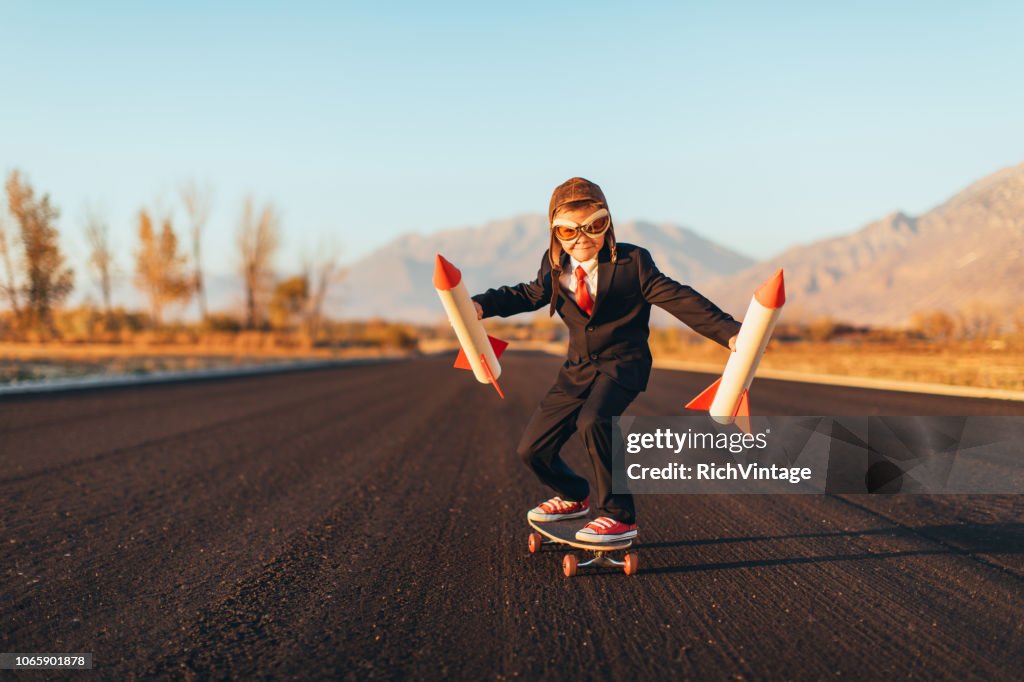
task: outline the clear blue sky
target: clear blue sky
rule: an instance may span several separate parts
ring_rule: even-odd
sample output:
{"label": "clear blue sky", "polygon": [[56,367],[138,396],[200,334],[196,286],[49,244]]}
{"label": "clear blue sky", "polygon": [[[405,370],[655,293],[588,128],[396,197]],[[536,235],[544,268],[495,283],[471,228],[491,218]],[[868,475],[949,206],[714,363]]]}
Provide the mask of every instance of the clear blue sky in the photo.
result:
{"label": "clear blue sky", "polygon": [[215,202],[207,248],[211,269],[232,270],[234,228],[245,192],[276,203],[282,211],[286,245],[279,264],[286,271],[321,235],[334,234],[351,260],[405,231],[427,232],[545,209],[553,185],[576,173],[603,184],[616,217],[679,222],[753,257],[766,257],[789,245],[849,231],[896,208],[921,213],[973,180],[1024,158],[1024,2],[713,3],[531,2],[505,3],[90,3],[2,2],[0,12],[0,171],[20,168],[61,207],[66,246],[80,264],[82,212],[89,201],[106,208],[121,242],[122,269],[131,270],[135,210],[144,205],[172,206],[176,186],[191,176],[214,186]]}

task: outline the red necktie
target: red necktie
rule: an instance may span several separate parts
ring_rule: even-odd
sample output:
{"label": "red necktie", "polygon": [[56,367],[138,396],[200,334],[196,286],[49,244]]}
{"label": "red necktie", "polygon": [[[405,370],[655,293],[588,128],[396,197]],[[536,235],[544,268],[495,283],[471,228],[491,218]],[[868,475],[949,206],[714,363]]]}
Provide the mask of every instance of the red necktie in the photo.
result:
{"label": "red necktie", "polygon": [[586,281],[587,273],[581,266],[577,266],[575,273],[577,278],[576,301],[580,308],[589,316],[593,313],[593,301],[587,288]]}

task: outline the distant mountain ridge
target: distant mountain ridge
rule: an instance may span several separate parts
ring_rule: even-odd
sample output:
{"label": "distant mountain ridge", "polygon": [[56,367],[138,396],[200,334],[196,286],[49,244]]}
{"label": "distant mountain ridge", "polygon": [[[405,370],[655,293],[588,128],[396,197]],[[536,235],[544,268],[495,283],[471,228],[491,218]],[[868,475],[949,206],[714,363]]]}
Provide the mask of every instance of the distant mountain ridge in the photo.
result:
{"label": "distant mountain ridge", "polygon": [[[331,298],[330,315],[355,319],[372,317],[419,322],[434,322],[445,315],[431,283],[436,253],[441,253],[461,270],[470,292],[477,293],[491,287],[533,280],[547,248],[549,235],[546,216],[538,214],[526,214],[480,226],[448,230],[430,235],[407,234],[401,236],[352,265],[346,278]],[[665,223],[630,221],[614,227],[618,241],[641,244],[650,250],[660,269],[679,281],[702,281],[739,272],[754,263],[752,259],[708,240],[689,229]]]}
{"label": "distant mountain ridge", "polygon": [[[974,183],[936,207],[917,216],[897,211],[845,235],[794,246],[759,263],[680,226],[632,220],[616,226],[617,239],[649,248],[662,272],[703,292],[738,319],[744,315],[753,291],[779,267],[785,268],[787,291],[786,318],[808,320],[821,316],[866,325],[905,325],[916,311],[939,310],[953,312],[976,301],[1011,312],[1022,306],[1019,291],[1024,290],[1024,163],[998,171]],[[477,226],[447,230],[429,235],[405,234],[351,265],[348,276],[331,291],[327,313],[342,319],[379,318],[433,323],[443,318],[443,311],[431,284],[435,254],[442,253],[461,269],[471,293],[491,287],[533,280],[549,239],[545,215],[526,214]],[[237,276],[208,273],[211,309],[240,309],[243,288]],[[655,323],[672,322],[670,317],[655,310]],[[142,299],[128,291],[129,300]]]}
{"label": "distant mountain ridge", "polygon": [[1024,281],[1024,164],[1001,170],[974,183],[940,205],[916,217],[900,212],[892,213],[852,233],[794,247],[738,273],[713,279],[703,290],[735,315],[743,315],[752,292],[779,267],[784,267],[789,314],[804,317],[828,316],[852,323],[871,325],[905,325],[916,311],[936,310],[955,311],[978,301],[1010,311],[1020,305]]}

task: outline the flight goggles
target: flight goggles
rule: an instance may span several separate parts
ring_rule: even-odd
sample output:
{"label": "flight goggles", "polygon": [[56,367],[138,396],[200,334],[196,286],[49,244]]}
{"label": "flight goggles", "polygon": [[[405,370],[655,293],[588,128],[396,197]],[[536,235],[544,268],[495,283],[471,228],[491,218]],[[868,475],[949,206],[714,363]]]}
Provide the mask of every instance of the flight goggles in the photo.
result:
{"label": "flight goggles", "polygon": [[603,208],[590,215],[580,224],[564,218],[557,218],[552,221],[552,229],[556,237],[563,241],[572,242],[578,239],[584,233],[590,236],[598,236],[607,231],[611,224],[610,214],[607,209]]}

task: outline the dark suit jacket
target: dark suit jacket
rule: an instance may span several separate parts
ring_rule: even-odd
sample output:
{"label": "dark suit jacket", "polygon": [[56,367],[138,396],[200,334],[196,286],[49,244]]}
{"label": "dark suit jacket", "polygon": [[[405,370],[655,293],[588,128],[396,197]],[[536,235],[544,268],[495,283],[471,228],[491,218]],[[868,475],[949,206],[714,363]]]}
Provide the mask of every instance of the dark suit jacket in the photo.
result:
{"label": "dark suit jacket", "polygon": [[[617,261],[612,263],[607,246],[598,255],[598,287],[593,315],[588,317],[558,283],[554,283],[560,293],[555,309],[570,331],[568,357],[558,376],[558,384],[571,395],[580,395],[589,387],[598,372],[604,373],[627,389],[641,391],[646,389],[652,365],[652,358],[648,342],[651,304],[658,305],[701,334],[727,347],[729,338],[738,333],[740,324],[692,288],[679,283],[660,272],[647,249],[625,243],[617,243]],[[505,317],[542,308],[551,301],[552,269],[545,251],[536,279],[531,282],[491,289],[472,298],[481,305],[485,317],[499,316]],[[563,268],[568,266],[568,254],[563,254]]]}

